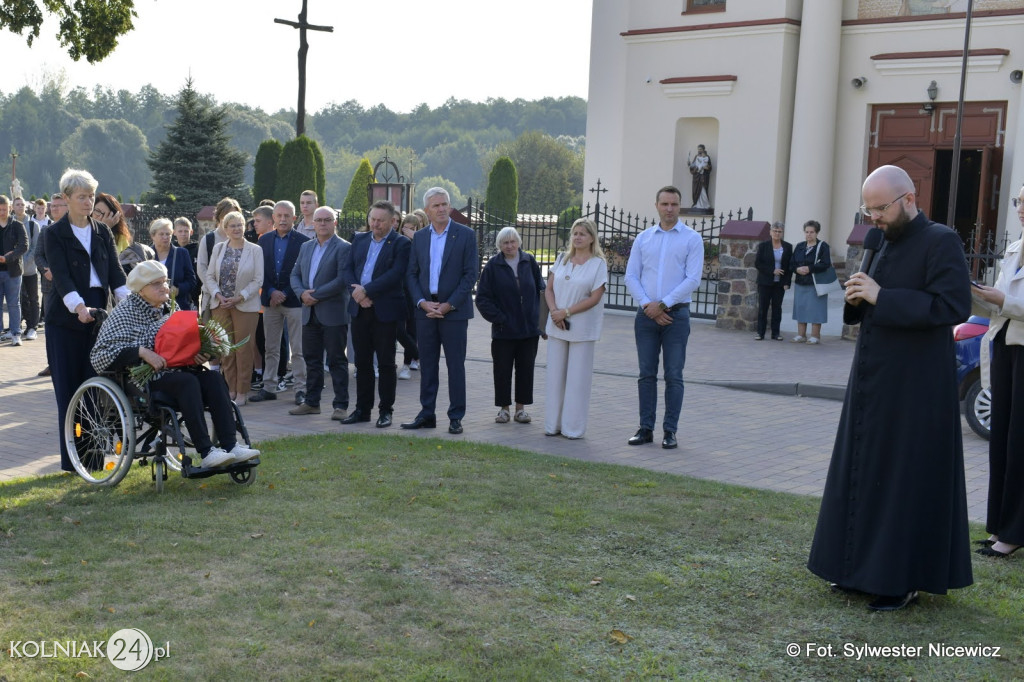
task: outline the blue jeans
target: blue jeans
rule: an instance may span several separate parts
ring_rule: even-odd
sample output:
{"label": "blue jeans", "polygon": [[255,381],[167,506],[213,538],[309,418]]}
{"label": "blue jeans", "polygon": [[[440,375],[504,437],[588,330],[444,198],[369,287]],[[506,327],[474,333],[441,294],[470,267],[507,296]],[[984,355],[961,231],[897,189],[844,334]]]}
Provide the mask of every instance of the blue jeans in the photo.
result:
{"label": "blue jeans", "polygon": [[[6,300],[10,333],[16,337],[21,335],[21,316],[20,297],[22,276],[10,277],[7,271],[0,271],[0,300]],[[0,331],[4,328],[2,324],[2,316],[0,316]]]}
{"label": "blue jeans", "polygon": [[639,396],[640,428],[654,430],[657,410],[657,375],[659,364],[659,355],[663,356],[666,405],[663,426],[665,431],[676,432],[684,394],[682,374],[685,362],[687,340],[690,332],[689,308],[684,307],[672,313],[673,323],[664,327],[648,318],[641,308],[636,315],[634,327],[639,364],[638,392]]}

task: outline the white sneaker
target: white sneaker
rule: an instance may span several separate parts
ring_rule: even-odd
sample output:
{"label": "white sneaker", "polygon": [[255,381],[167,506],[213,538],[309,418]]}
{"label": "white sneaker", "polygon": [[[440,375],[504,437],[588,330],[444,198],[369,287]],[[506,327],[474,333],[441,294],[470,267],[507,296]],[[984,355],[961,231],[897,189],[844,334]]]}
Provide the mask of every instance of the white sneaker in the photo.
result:
{"label": "white sneaker", "polygon": [[804,336],[800,335],[796,335],[798,336],[794,336],[791,340],[792,343],[802,343],[806,341],[807,340]]}
{"label": "white sneaker", "polygon": [[25,340],[36,340],[37,336],[37,330],[29,328],[24,335]]}
{"label": "white sneaker", "polygon": [[404,365],[396,377],[400,380],[407,380],[411,379],[411,373],[409,365]]}
{"label": "white sneaker", "polygon": [[218,447],[213,447],[206,456],[202,458],[202,466],[205,468],[218,468],[232,463],[234,460],[233,456],[224,450]]}
{"label": "white sneaker", "polygon": [[811,337],[808,339],[808,343],[812,345],[819,344],[821,340],[817,337]]}
{"label": "white sneaker", "polygon": [[13,336],[11,341],[11,345],[14,346],[21,346],[22,344],[21,336],[17,336]]}
{"label": "white sneaker", "polygon": [[410,369],[414,371],[416,371],[420,369],[420,364],[418,360],[412,360],[410,365]]}
{"label": "white sneaker", "polygon": [[259,450],[246,447],[243,443],[237,443],[228,454],[232,459],[234,463],[244,462],[259,456],[261,454]]}

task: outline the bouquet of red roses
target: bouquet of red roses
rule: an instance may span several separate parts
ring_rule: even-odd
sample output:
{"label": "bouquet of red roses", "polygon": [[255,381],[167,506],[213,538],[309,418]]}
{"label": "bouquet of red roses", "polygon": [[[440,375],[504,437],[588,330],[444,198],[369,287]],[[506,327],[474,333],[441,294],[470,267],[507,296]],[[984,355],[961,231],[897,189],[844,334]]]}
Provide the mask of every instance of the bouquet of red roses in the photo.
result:
{"label": "bouquet of red roses", "polygon": [[[200,354],[212,357],[220,357],[228,355],[249,341],[248,337],[232,345],[228,332],[216,321],[212,319],[200,324],[197,311],[178,311],[173,312],[157,333],[155,338],[154,351],[165,359],[168,367],[183,367],[195,364],[195,355]],[[156,372],[152,366],[144,362],[130,370],[131,381],[141,389],[152,379]]]}

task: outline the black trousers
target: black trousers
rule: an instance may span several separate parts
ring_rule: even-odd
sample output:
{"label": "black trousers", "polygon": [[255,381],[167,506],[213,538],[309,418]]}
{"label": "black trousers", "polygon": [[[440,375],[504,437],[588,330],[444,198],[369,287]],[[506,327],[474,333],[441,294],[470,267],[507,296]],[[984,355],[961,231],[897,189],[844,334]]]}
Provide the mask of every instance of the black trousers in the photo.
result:
{"label": "black trousers", "polygon": [[501,407],[512,405],[512,384],[513,370],[515,373],[515,404],[533,405],[533,395],[535,362],[538,346],[539,336],[522,339],[492,339],[491,347],[495,395],[495,405]]}
{"label": "black trousers", "polygon": [[1024,419],[1024,346],[1005,344],[1006,324],[996,336],[992,345],[991,368],[991,435],[989,447],[990,476],[987,506],[986,531],[997,535],[1001,541],[1013,544],[1024,544],[1024,430],[1021,426]]}
{"label": "black trousers", "polygon": [[404,353],[403,360],[403,365],[410,365],[412,361],[419,359],[419,353],[416,339],[415,328],[415,320],[411,312],[406,318],[398,321],[397,326],[397,340],[403,348]]}
{"label": "black trousers", "polygon": [[347,344],[348,325],[323,325],[316,316],[316,305],[310,309],[309,321],[303,326],[302,336],[303,352],[306,368],[306,394],[304,402],[313,407],[319,407],[324,383],[324,366],[323,361],[325,350],[334,393],[333,404],[334,409],[348,409],[349,399]]}
{"label": "black trousers", "polygon": [[20,297],[21,311],[21,315],[26,325],[26,329],[35,329],[38,325],[40,317],[39,284],[39,274],[34,275],[22,275],[22,281]]}
{"label": "black trousers", "polygon": [[222,375],[218,372],[203,369],[196,371],[172,371],[150,382],[150,391],[158,391],[172,398],[175,405],[183,418],[195,448],[204,457],[213,446],[205,417],[204,406],[209,409],[218,443],[222,449],[230,451],[236,444],[236,423],[227,385]]}
{"label": "black trousers", "polygon": [[376,353],[379,375],[379,383],[377,387],[379,395],[379,410],[389,412],[393,410],[397,385],[396,354],[397,321],[384,322],[377,318],[375,308],[360,308],[358,314],[351,320],[352,338],[357,372],[356,383],[356,409],[368,415],[373,407],[375,380],[373,358]]}
{"label": "black trousers", "polygon": [[768,308],[772,307],[771,318],[771,334],[773,338],[782,335],[780,330],[782,317],[781,305],[785,292],[783,283],[774,283],[770,285],[758,285],[758,306],[757,335],[765,336],[768,320]]}

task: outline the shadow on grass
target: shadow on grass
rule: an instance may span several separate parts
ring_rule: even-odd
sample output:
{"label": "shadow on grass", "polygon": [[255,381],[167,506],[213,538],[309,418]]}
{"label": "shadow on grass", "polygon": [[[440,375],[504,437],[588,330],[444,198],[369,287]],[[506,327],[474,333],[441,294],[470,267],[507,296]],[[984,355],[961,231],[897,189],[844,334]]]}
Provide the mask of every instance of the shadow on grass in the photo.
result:
{"label": "shadow on grass", "polygon": [[[147,669],[161,678],[179,679],[259,675],[279,679],[587,679],[716,678],[817,679],[844,678],[1015,678],[1024,676],[1020,655],[1024,628],[1019,561],[975,561],[976,586],[942,597],[924,594],[919,605],[896,614],[872,614],[863,599],[834,595],[804,568],[819,501],[617,466],[581,462],[474,443],[381,436],[319,435],[264,443],[258,480],[250,489],[234,485],[226,475],[192,482],[173,475],[163,496],[154,492],[148,469],[137,468],[113,490],[87,490],[75,476],[22,480],[0,486],[0,617],[7,640],[100,640],[125,627],[142,629],[158,642],[170,642],[172,655]],[[103,660],[0,658],[0,678],[30,679],[86,672],[94,677],[113,670]],[[928,645],[1001,647],[998,656],[933,655]],[[856,658],[861,646],[911,646],[896,657],[879,651]]]}

